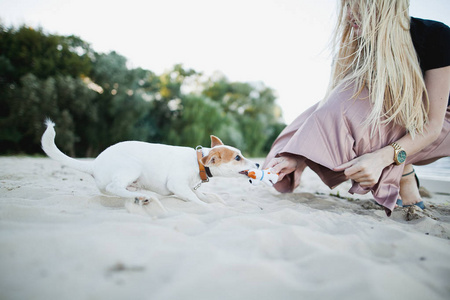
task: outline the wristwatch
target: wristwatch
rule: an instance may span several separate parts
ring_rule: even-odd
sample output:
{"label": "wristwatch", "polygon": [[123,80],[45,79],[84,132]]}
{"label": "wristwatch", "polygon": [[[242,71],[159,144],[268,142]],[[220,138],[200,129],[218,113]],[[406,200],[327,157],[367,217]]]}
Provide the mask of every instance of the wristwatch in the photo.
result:
{"label": "wristwatch", "polygon": [[398,144],[394,142],[395,143],[390,144],[394,149],[394,161],[396,165],[400,165],[405,162],[407,155],[404,149]]}

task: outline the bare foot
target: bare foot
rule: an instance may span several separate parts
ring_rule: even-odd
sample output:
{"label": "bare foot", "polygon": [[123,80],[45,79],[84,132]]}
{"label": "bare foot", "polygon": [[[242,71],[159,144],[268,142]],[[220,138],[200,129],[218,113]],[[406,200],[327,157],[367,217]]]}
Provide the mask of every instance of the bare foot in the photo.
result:
{"label": "bare foot", "polygon": [[400,184],[400,196],[402,200],[404,206],[407,205],[412,205],[422,201],[417,184],[414,171],[412,165],[407,165],[404,170],[404,174],[401,179]]}

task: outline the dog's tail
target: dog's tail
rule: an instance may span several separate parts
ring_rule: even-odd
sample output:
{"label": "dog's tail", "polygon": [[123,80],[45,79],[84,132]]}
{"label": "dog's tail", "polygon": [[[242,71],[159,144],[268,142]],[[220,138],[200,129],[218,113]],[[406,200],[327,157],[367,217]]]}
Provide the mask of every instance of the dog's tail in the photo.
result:
{"label": "dog's tail", "polygon": [[93,175],[93,162],[88,162],[80,161],[72,158],[66,155],[58,149],[56,145],[54,140],[56,134],[54,128],[55,124],[48,118],[45,123],[47,127],[43,135],[41,140],[41,144],[42,148],[47,155],[51,158],[71,168]]}

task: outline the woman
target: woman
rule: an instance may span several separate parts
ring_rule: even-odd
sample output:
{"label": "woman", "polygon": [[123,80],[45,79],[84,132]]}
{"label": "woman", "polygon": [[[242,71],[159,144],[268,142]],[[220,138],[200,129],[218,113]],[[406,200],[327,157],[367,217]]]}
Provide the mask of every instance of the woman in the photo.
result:
{"label": "woman", "polygon": [[349,192],[362,194],[371,191],[376,201],[385,207],[388,216],[396,205],[422,205],[412,164],[427,164],[445,156],[450,156],[450,29],[442,23],[409,17],[409,0],[342,0],[335,34],[336,48],[330,83],[325,99],[302,114],[282,132],[273,145],[264,165],[265,169],[270,167],[280,174],[280,180],[274,187],[281,192],[291,192],[299,185],[302,172],[308,165],[331,189],[349,178],[354,184]]}

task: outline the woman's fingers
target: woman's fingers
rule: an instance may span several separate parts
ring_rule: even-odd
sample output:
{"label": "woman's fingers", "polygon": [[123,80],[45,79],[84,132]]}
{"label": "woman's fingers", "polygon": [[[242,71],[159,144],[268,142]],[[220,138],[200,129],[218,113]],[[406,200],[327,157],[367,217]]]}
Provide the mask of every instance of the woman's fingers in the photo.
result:
{"label": "woman's fingers", "polygon": [[358,172],[351,174],[353,175],[347,176],[350,179],[354,180],[354,181],[359,183],[362,187],[370,187],[374,186],[377,182],[377,180],[379,179],[375,178],[374,174],[369,172],[365,169],[363,169]]}
{"label": "woman's fingers", "polygon": [[335,171],[343,171],[347,178],[359,183],[363,187],[371,187],[375,185],[377,181],[374,177],[372,172],[368,168],[363,165],[365,164],[360,163],[358,159],[353,159],[355,160],[350,161],[332,169]]}
{"label": "woman's fingers", "polygon": [[284,168],[286,163],[283,161],[285,160],[277,159],[273,164],[269,165],[269,168],[272,168],[273,172],[276,173],[280,173],[283,168]]}
{"label": "woman's fingers", "polygon": [[343,171],[348,168],[350,167],[354,164],[353,160],[348,162],[347,162],[338,166],[334,168],[333,167],[333,171],[334,171],[338,172]]}
{"label": "woman's fingers", "polygon": [[384,167],[378,163],[377,156],[372,153],[368,153],[358,157],[352,160],[334,168],[333,171],[343,171],[346,177],[353,180],[358,183],[363,187],[371,187],[376,185],[381,175],[381,173]]}
{"label": "woman's fingers", "polygon": [[268,164],[268,168],[274,168],[279,162],[278,163],[278,158],[273,158]]}
{"label": "woman's fingers", "polygon": [[334,168],[333,167],[333,171],[340,172],[338,171],[343,171],[347,178],[352,179],[354,179],[352,177],[356,174],[361,171],[361,167],[358,162],[358,158],[357,158]]}
{"label": "woman's fingers", "polygon": [[278,173],[279,177],[279,181],[281,181],[284,177],[286,175],[293,172],[297,167],[297,162],[294,158],[286,157],[277,157],[279,158],[275,158],[268,164],[269,168],[272,168],[273,173]]}
{"label": "woman's fingers", "polygon": [[278,181],[280,181],[284,178],[286,174],[284,173],[279,173],[278,177]]}

